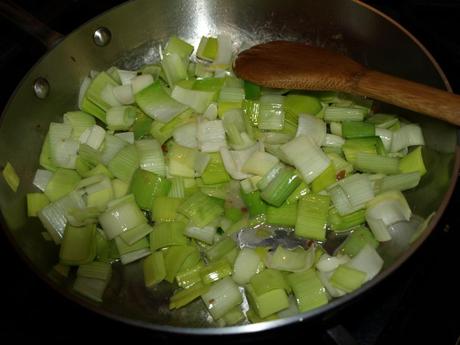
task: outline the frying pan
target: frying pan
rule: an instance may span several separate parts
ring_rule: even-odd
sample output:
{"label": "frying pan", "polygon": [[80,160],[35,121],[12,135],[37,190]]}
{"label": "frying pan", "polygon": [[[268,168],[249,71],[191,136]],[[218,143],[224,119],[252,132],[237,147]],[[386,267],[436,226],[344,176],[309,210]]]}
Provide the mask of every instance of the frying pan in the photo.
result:
{"label": "frying pan", "polygon": [[271,0],[204,0],[192,1],[180,0],[160,1],[138,0],[121,5],[90,21],[62,40],[51,31],[40,31],[39,37],[50,46],[55,45],[26,75],[12,96],[3,113],[0,125],[0,166],[11,162],[22,180],[17,193],[13,193],[4,181],[0,179],[0,205],[2,225],[13,245],[33,270],[54,288],[72,300],[96,312],[124,322],[153,329],[178,333],[209,334],[228,334],[256,332],[290,324],[325,318],[329,314],[341,308],[378,284],[410,257],[433,230],[448,202],[453,190],[460,161],[456,128],[444,123],[382,104],[382,110],[395,111],[422,126],[427,145],[426,161],[429,170],[416,190],[405,193],[415,214],[426,218],[432,211],[436,213],[425,232],[412,245],[402,236],[382,245],[379,250],[385,261],[384,270],[380,275],[360,289],[315,310],[292,317],[263,323],[220,328],[211,320],[200,301],[174,312],[168,311],[167,304],[171,289],[163,284],[152,290],[145,289],[140,264],[114,265],[114,273],[102,304],[96,304],[72,292],[70,282],[49,274],[58,257],[58,248],[50,242],[44,241],[41,235],[43,229],[37,218],[26,218],[25,194],[33,191],[32,180],[38,165],[38,155],[50,121],[58,121],[64,112],[77,107],[77,94],[81,80],[92,69],[101,70],[113,65],[130,70],[159,58],[159,48],[171,35],[177,35],[196,46],[201,36],[226,32],[232,36],[236,47],[276,39],[306,41],[342,52],[371,68],[436,87],[451,90],[444,74],[431,56],[416,39],[394,22],[361,2],[338,0],[321,1]]}

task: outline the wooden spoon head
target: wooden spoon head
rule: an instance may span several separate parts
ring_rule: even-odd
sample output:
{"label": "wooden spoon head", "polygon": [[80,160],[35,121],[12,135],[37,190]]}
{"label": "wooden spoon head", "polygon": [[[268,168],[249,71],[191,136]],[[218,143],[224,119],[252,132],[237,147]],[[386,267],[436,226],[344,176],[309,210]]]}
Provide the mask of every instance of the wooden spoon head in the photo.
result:
{"label": "wooden spoon head", "polygon": [[365,71],[365,67],[345,56],[326,49],[301,43],[285,41],[273,41],[254,46],[240,53],[237,57],[234,64],[234,71],[238,77],[262,86],[274,88],[280,88],[314,90],[329,90],[349,92],[356,79]]}

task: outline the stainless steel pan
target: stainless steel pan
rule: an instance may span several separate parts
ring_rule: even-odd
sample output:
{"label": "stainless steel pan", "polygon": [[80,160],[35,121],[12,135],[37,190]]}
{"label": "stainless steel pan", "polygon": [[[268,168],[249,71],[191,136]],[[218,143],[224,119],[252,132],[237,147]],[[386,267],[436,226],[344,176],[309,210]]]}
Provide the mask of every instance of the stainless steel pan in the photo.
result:
{"label": "stainless steel pan", "polygon": [[[2,225],[13,245],[34,270],[55,289],[69,298],[99,313],[124,322],[153,329],[180,333],[213,334],[248,333],[324,317],[373,287],[394,271],[416,250],[432,231],[445,208],[453,191],[460,160],[455,127],[398,109],[397,112],[421,124],[429,150],[426,158],[429,169],[417,190],[406,193],[414,212],[424,218],[436,210],[436,214],[421,238],[409,245],[403,235],[381,247],[381,253],[385,260],[384,272],[362,288],[315,310],[293,317],[264,323],[223,328],[217,328],[199,300],[186,308],[171,313],[167,306],[171,288],[163,284],[152,290],[145,289],[140,265],[115,265],[113,277],[102,304],[96,304],[72,292],[69,283],[49,273],[57,258],[58,248],[52,243],[44,241],[41,235],[42,228],[37,218],[26,218],[25,194],[33,191],[32,180],[37,167],[40,149],[50,121],[57,121],[65,111],[76,108],[79,84],[90,69],[105,69],[114,64],[122,68],[133,68],[158,59],[159,47],[172,35],[176,35],[196,45],[201,36],[227,32],[233,37],[235,47],[276,39],[307,41],[344,52],[369,67],[436,87],[450,89],[445,76],[433,58],[417,40],[395,22],[359,1],[333,0],[324,1],[306,0],[195,0],[139,0],[126,3],[90,21],[59,42],[29,71],[15,91],[3,113],[0,126],[0,166],[11,162],[22,180],[17,193],[13,193],[0,178],[0,205]],[[59,36],[50,31],[41,31],[39,37],[52,47]]]}

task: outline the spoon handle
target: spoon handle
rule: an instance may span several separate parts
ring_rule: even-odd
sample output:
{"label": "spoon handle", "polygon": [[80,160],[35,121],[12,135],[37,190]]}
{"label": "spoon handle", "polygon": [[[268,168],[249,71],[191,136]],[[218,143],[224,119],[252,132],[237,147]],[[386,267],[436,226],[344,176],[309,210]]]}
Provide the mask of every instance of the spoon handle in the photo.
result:
{"label": "spoon handle", "polygon": [[446,121],[455,125],[460,126],[460,96],[452,93],[410,81],[372,70],[365,70],[356,81],[350,91],[358,94],[415,111],[421,113],[429,115],[434,118]]}

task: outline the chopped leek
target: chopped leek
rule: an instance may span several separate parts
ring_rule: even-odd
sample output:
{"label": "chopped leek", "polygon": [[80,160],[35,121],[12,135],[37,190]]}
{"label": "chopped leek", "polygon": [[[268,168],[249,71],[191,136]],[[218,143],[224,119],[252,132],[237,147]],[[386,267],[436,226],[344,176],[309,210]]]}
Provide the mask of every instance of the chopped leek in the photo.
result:
{"label": "chopped leek", "polygon": [[17,191],[20,181],[19,177],[16,172],[12,165],[8,162],[7,163],[2,172],[4,178],[7,183],[11,189],[15,192]]}

